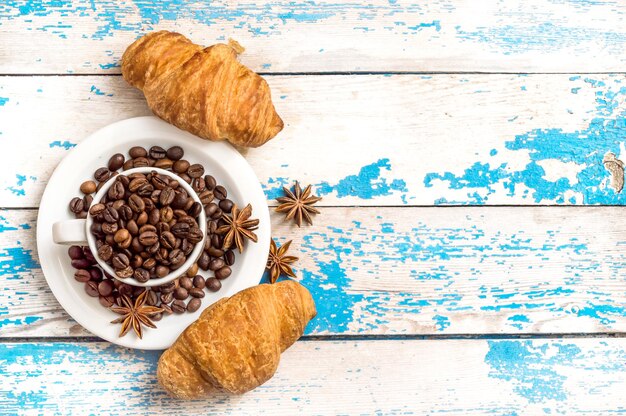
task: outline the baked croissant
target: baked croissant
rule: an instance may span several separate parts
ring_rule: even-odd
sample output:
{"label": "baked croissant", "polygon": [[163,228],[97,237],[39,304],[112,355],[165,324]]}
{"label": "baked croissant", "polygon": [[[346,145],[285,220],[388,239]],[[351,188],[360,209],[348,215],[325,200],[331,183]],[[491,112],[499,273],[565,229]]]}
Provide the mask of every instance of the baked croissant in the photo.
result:
{"label": "baked croissant", "polygon": [[121,65],[123,78],[130,84],[143,91],[149,106],[154,114],[177,127],[209,140],[227,140],[236,145],[248,147],[257,147],[267,142],[282,130],[283,122],[276,112],[272,102],[269,86],[262,77],[238,62],[237,55],[244,50],[237,42],[231,40],[228,45],[218,44],[204,48],[194,43],[177,32],[159,31],[141,37],[128,47],[123,55]]}
{"label": "baked croissant", "polygon": [[277,369],[281,353],[295,342],[303,333],[305,326],[316,314],[315,304],[308,290],[295,281],[287,280],[274,284],[264,284],[244,290],[229,298],[222,299],[204,310],[198,319],[183,332],[176,341],[159,359],[157,373],[158,381],[173,397],[188,399],[205,397],[217,392],[239,394],[252,390],[271,378]]}

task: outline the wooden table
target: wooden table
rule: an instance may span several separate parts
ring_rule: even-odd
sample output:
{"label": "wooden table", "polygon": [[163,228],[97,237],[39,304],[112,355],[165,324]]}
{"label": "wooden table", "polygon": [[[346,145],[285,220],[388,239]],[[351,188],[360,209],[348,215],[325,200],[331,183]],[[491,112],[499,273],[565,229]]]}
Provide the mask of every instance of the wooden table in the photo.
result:
{"label": "wooden table", "polygon": [[[621,1],[509,0],[497,2],[439,1],[410,3],[399,0],[339,3],[323,1],[264,2],[112,0],[7,1],[0,3],[0,135],[3,164],[0,181],[0,412],[44,414],[410,414],[602,414],[626,411],[626,239],[626,223],[621,216],[626,193],[617,193],[602,159],[609,152],[626,159],[626,4]],[[282,186],[297,180],[313,184],[323,206],[314,226],[297,229],[272,216],[276,241],[292,240],[299,280],[313,292],[319,313],[300,341],[284,354],[276,377],[247,395],[184,403],[171,400],[156,384],[155,368],[159,353],[122,349],[101,341],[76,324],[61,308],[47,286],[38,263],[35,238],[37,207],[50,173],[71,148],[90,133],[114,121],[150,113],[141,94],[122,80],[118,63],[124,48],[139,35],[157,29],[177,30],[206,45],[234,37],[248,49],[240,60],[266,77],[286,127],[276,139],[244,154],[260,178],[272,207]]]}

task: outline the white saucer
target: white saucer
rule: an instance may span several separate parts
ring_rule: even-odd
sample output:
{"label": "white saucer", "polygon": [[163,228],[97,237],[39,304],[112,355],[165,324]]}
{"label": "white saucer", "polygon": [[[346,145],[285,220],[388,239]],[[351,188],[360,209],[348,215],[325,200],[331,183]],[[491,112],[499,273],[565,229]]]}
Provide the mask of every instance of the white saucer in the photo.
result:
{"label": "white saucer", "polygon": [[[138,117],[111,124],[94,133],[70,151],[53,172],[41,200],[37,224],[37,245],[41,267],[50,288],[63,308],[80,324],[94,334],[112,343],[131,348],[150,349],[164,349],[169,347],[184,329],[198,317],[203,309],[223,297],[230,296],[244,289],[258,284],[261,280],[268,254],[271,235],[269,212],[264,193],[256,176],[249,164],[233,147],[225,142],[213,142],[200,139],[155,117]],[[52,238],[52,223],[72,217],[67,206],[71,198],[80,195],[79,187],[82,182],[93,177],[93,172],[98,168],[106,165],[110,156],[119,152],[128,157],[127,152],[134,144],[148,148],[153,145],[158,145],[166,149],[174,145],[180,145],[185,151],[184,158],[193,163],[201,163],[209,174],[228,190],[228,197],[241,207],[249,203],[253,206],[253,217],[260,220],[257,243],[247,242],[243,255],[236,252],[236,262],[231,276],[223,281],[221,290],[216,293],[205,292],[201,309],[196,312],[164,317],[157,324],[157,329],[145,328],[143,339],[139,339],[132,330],[122,338],[118,337],[120,325],[109,322],[120,316],[99,305],[98,298],[89,297],[85,292],[83,283],[76,282],[67,252],[68,246],[54,244]],[[213,273],[200,271],[205,277]]]}

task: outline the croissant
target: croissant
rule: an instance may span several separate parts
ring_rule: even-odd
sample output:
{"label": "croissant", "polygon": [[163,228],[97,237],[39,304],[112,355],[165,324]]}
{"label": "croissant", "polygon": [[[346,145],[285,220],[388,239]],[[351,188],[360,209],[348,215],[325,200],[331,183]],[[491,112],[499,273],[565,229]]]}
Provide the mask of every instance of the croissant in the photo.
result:
{"label": "croissant", "polygon": [[268,84],[262,77],[238,62],[237,56],[244,50],[235,40],[227,44],[218,44],[204,48],[194,43],[179,33],[160,31],[143,36],[130,45],[123,54],[121,65],[123,78],[130,84],[143,91],[149,106],[154,114],[177,127],[209,140],[228,140],[235,145],[247,147],[257,147],[267,142],[283,129],[283,121],[275,111]]}
{"label": "croissant", "polygon": [[287,280],[274,284],[264,284],[244,290],[229,298],[222,299],[204,310],[198,319],[185,329],[173,345],[163,353],[158,362],[157,375],[158,381],[173,397],[188,399],[205,397],[217,392],[239,394],[252,390],[271,378],[277,369],[281,353],[295,342],[303,333],[305,326],[316,314],[315,304],[307,289],[295,281]]}

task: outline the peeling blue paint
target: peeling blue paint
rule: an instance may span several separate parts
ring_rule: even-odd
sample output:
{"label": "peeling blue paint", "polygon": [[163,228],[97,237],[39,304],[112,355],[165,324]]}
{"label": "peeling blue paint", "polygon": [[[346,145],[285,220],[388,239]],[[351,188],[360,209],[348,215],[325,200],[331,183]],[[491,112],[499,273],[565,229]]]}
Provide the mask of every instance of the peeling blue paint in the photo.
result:
{"label": "peeling blue paint", "polygon": [[4,106],[9,100],[9,98],[4,97],[0,97],[0,106]]}
{"label": "peeling blue paint", "polygon": [[95,95],[111,97],[114,95],[112,94],[106,94],[94,85],[92,85],[90,89],[90,92],[94,93]]}
{"label": "peeling blue paint", "polygon": [[450,326],[450,321],[448,317],[439,315],[435,315],[433,316],[433,320],[435,323],[435,327],[437,331],[442,331],[446,329],[446,328]]}
{"label": "peeling blue paint", "polygon": [[69,150],[77,145],[66,140],[62,142],[58,140],[57,140],[50,143],[49,142],[49,147],[52,148],[57,147],[64,148],[65,150]]}
{"label": "peeling blue paint", "polygon": [[0,249],[0,279],[12,280],[16,280],[20,278],[20,274],[25,273],[31,273],[35,269],[39,269],[40,267],[39,263],[33,258],[31,250],[26,250],[20,246]]}
{"label": "peeling blue paint", "polygon": [[119,63],[115,62],[114,63],[100,64],[98,65],[101,69],[106,70],[120,67]]}

